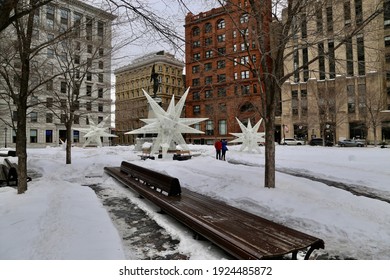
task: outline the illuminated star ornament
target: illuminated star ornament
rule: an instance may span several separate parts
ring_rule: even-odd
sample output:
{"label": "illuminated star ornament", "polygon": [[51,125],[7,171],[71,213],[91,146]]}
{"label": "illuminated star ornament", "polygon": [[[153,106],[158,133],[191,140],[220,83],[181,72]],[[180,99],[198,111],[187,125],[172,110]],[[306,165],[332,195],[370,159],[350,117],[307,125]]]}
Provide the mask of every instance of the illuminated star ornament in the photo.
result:
{"label": "illuminated star ornament", "polygon": [[157,134],[157,137],[152,147],[150,154],[157,153],[161,147],[162,153],[162,157],[165,158],[169,147],[172,142],[186,150],[190,150],[189,149],[181,133],[192,133],[201,134],[205,133],[189,126],[202,121],[207,120],[207,118],[180,118],[189,90],[189,87],[175,106],[174,96],[173,95],[169,106],[166,111],[143,89],[144,94],[148,101],[156,118],[140,119],[147,124],[139,129],[124,133],[127,134]]}
{"label": "illuminated star ornament", "polygon": [[240,150],[241,151],[248,149],[249,153],[255,150],[260,153],[261,153],[261,151],[258,145],[259,142],[264,142],[265,134],[264,132],[257,132],[261,124],[263,119],[261,119],[257,122],[255,126],[252,127],[250,120],[248,118],[248,124],[246,128],[242,123],[241,123],[239,119],[235,118],[238,122],[241,129],[242,133],[229,133],[239,138],[230,141],[230,143],[242,143]]}
{"label": "illuminated star ornament", "polygon": [[109,117],[108,115],[106,118],[97,125],[93,122],[93,121],[89,116],[90,128],[79,128],[77,129],[83,132],[86,132],[86,135],[83,137],[87,139],[83,146],[84,148],[92,142],[96,143],[98,147],[102,147],[102,144],[101,137],[117,137],[117,135],[113,135],[104,131],[108,128],[104,126],[106,121]]}

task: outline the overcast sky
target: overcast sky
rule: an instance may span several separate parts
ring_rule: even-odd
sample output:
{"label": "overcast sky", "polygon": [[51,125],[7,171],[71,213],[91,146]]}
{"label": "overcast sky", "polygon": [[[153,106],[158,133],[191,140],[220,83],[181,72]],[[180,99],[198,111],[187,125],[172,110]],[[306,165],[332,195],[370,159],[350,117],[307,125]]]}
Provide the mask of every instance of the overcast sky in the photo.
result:
{"label": "overcast sky", "polygon": [[[154,33],[149,30],[145,30],[143,24],[139,21],[129,23],[125,10],[122,9],[116,22],[121,24],[113,26],[113,43],[114,51],[112,65],[112,71],[122,66],[129,64],[133,60],[143,55],[153,52],[163,50],[167,51],[173,54],[178,58],[184,60],[184,43],[182,42],[181,48],[172,45],[159,38],[159,35]],[[190,10],[194,15],[203,11],[207,11],[218,5],[216,0],[196,0],[198,1],[184,0],[180,1],[185,4],[179,4],[179,0],[134,0],[130,3],[137,3],[143,7],[148,7],[154,11],[157,15],[167,22],[172,23],[177,32],[184,38],[184,28],[185,16]],[[107,2],[104,0],[89,0],[96,6],[101,8]]]}

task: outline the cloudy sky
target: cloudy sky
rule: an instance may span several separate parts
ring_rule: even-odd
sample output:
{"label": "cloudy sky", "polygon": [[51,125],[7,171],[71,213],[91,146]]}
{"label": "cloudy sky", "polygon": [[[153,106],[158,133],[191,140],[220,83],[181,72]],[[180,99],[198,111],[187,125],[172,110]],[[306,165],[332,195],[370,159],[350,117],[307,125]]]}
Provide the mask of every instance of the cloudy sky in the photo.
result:
{"label": "cloudy sky", "polygon": [[[145,29],[145,26],[141,20],[135,20],[130,22],[126,9],[122,9],[114,12],[118,17],[116,23],[113,27],[113,45],[114,49],[113,62],[113,70],[121,66],[128,64],[133,60],[138,57],[146,54],[152,52],[163,50],[170,52],[180,59],[184,59],[184,44],[182,41],[178,47],[168,43],[152,30]],[[138,5],[143,9],[151,11],[166,23],[173,27],[179,35],[180,34],[184,39],[184,29],[185,15],[190,11],[194,14],[209,10],[218,5],[216,0],[199,0],[195,1],[187,0],[134,0],[129,3],[134,5]],[[101,5],[106,5],[106,0],[90,0],[96,6],[107,10],[107,8]]]}

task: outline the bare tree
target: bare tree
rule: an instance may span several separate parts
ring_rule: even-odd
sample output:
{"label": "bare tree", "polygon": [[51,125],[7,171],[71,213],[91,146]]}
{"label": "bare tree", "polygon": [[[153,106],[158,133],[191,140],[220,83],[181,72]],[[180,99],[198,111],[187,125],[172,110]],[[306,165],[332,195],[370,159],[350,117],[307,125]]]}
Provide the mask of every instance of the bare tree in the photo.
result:
{"label": "bare tree", "polygon": [[[316,1],[306,0],[302,1],[288,0],[264,0],[228,1],[219,1],[221,5],[232,6],[248,11],[250,17],[254,22],[254,29],[257,45],[261,55],[260,62],[257,68],[251,69],[261,85],[260,90],[262,90],[260,109],[264,121],[266,136],[265,161],[265,170],[264,187],[275,188],[275,142],[274,135],[276,114],[280,105],[282,84],[302,72],[308,73],[308,67],[323,56],[330,56],[334,54],[327,51],[320,55],[315,54],[292,69],[286,68],[287,63],[293,61],[298,51],[316,46],[324,40],[324,36],[314,28],[308,28],[306,32],[311,32],[298,40],[298,34],[302,34],[303,28],[307,26],[309,20],[315,20],[318,11],[322,11],[329,1]],[[364,14],[359,25],[351,26],[347,29],[338,31],[335,35],[335,42],[332,48],[333,52],[345,44],[350,38],[358,33],[383,11],[383,5],[378,5],[368,14]],[[246,9],[245,3],[250,6],[250,10]]]}
{"label": "bare tree", "polygon": [[16,21],[18,19],[32,12],[38,8],[51,2],[52,0],[31,1],[30,5],[27,5],[24,0],[0,0],[0,32]]}

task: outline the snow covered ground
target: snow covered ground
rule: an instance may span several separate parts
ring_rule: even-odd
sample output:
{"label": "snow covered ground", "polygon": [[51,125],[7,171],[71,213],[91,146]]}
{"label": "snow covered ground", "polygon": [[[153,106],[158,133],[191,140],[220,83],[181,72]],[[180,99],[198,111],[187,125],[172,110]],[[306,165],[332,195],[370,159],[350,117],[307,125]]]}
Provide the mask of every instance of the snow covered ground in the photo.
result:
{"label": "snow covered ground", "polygon": [[[178,177],[182,186],[226,202],[232,205],[323,239],[325,243],[325,250],[318,250],[311,254],[313,258],[326,256],[330,258],[370,260],[390,260],[390,164],[390,150],[377,147],[357,148],[296,146],[276,146],[277,175],[275,189],[263,188],[264,164],[264,154],[238,153],[239,146],[230,146],[225,161],[215,160],[213,146],[190,145],[192,152],[198,155],[187,161],[177,161],[162,159],[142,161],[132,147],[73,148],[71,165],[65,165],[65,152],[62,148],[28,149],[28,168],[32,173],[33,178],[26,193],[18,196],[14,187],[0,187],[0,260],[111,260],[138,258],[136,254],[130,254],[124,246],[118,231],[101,202],[87,185],[94,184],[109,189],[113,196],[126,190],[104,172],[104,166],[119,166],[123,159]],[[153,219],[179,241],[178,250],[193,260],[217,260],[224,257],[219,251],[193,240],[191,235],[184,232],[182,227],[163,215],[157,215],[154,208],[134,195],[133,200]],[[356,195],[340,187],[359,191],[361,195]],[[340,182],[339,187],[331,186],[329,182]],[[375,198],[365,197],[365,193],[369,194]]]}

